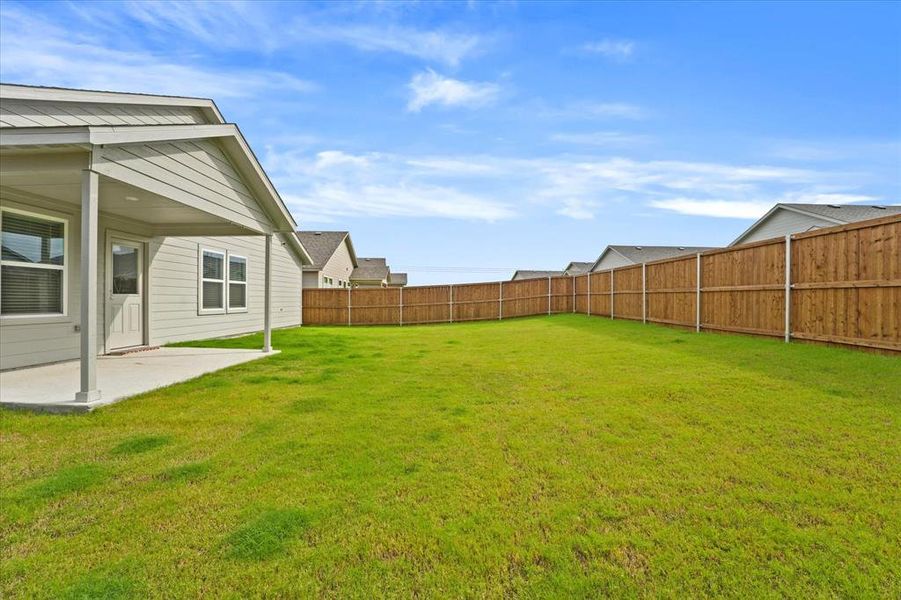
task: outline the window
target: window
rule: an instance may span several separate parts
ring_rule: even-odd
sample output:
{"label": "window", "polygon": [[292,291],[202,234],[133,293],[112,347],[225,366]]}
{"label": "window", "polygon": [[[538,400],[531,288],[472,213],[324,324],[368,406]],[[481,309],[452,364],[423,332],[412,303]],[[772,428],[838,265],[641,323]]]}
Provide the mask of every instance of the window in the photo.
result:
{"label": "window", "polygon": [[65,248],[67,221],[60,219],[4,209],[0,213],[0,310],[2,316],[47,315],[65,315],[66,289],[66,272]]}
{"label": "window", "polygon": [[247,306],[247,259],[241,256],[229,255],[228,294],[228,305],[229,311],[235,311],[246,310]]}
{"label": "window", "polygon": [[201,312],[224,312],[225,276],[224,264],[225,260],[225,253],[211,250],[202,250],[201,273]]}

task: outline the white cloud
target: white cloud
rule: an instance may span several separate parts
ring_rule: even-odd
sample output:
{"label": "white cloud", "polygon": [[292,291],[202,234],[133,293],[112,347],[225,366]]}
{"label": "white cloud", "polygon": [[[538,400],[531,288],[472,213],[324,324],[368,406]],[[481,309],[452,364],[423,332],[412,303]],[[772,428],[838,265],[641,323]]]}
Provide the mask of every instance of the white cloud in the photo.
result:
{"label": "white cloud", "polygon": [[410,112],[420,112],[424,107],[434,104],[449,107],[466,107],[473,108],[495,103],[501,88],[495,83],[467,82],[445,77],[429,69],[413,76],[408,86],[411,94],[407,107]]}
{"label": "white cloud", "polygon": [[599,41],[586,43],[582,47],[583,51],[592,54],[597,54],[616,61],[624,61],[629,59],[633,55],[636,46],[635,42],[627,40],[604,39]]}
{"label": "white cloud", "polygon": [[758,219],[777,203],[836,204],[845,204],[859,202],[878,202],[878,197],[857,194],[790,192],[775,198],[767,198],[752,200],[702,200],[687,198],[676,198],[651,201],[650,206],[686,215],[712,217]]}
{"label": "white cloud", "polygon": [[248,97],[265,90],[283,90],[306,93],[316,89],[315,84],[278,71],[242,69],[225,72],[217,68],[206,69],[144,51],[123,51],[104,46],[101,40],[79,36],[12,10],[3,10],[0,43],[0,64],[4,81],[79,88],[211,97],[215,98]]}
{"label": "white cloud", "polygon": [[537,106],[527,107],[530,116],[536,116],[551,119],[596,120],[623,119],[628,120],[641,120],[646,119],[652,115],[647,109],[638,105],[626,102],[575,101],[559,106],[548,106],[541,103]]}
{"label": "white cloud", "polygon": [[594,132],[564,133],[555,133],[550,136],[551,140],[557,142],[582,145],[599,146],[629,146],[647,144],[653,140],[653,136],[642,134],[633,134],[615,131],[596,131]]}

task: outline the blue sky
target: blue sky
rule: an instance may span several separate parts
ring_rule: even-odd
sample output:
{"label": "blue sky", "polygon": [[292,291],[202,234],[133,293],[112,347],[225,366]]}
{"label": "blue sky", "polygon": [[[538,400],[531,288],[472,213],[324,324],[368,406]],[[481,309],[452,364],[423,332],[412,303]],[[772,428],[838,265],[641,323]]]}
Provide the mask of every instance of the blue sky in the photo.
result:
{"label": "blue sky", "polygon": [[342,4],[22,3],[5,0],[0,7],[0,79],[7,82],[213,97],[228,120],[238,123],[303,229],[350,229],[360,256],[386,256],[394,270],[409,270],[411,284],[499,279],[519,268],[562,268],[571,260],[593,260],[607,244],[725,245],[775,202],[858,202],[895,204],[901,201],[901,3],[624,4],[355,2]]}

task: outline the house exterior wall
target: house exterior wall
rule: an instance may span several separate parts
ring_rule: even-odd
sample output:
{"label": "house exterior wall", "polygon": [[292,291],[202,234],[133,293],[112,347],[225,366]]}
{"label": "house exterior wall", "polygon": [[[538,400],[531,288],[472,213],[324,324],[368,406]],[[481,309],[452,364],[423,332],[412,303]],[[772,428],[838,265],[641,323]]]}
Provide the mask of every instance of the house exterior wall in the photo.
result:
{"label": "house exterior wall", "polygon": [[627,266],[633,264],[633,263],[619,254],[611,251],[606,253],[592,270],[594,272]]}
{"label": "house exterior wall", "polygon": [[94,169],[98,172],[158,193],[237,223],[259,230],[266,230],[270,221],[259,207],[252,194],[233,165],[213,140],[199,140],[111,145],[98,148],[95,154]]}
{"label": "house exterior wall", "polygon": [[[263,329],[265,244],[265,236],[224,236],[220,237],[170,237],[153,239],[150,244],[150,278],[149,343],[155,345],[178,341],[228,336],[258,331]],[[247,258],[248,283],[246,311],[221,314],[199,314],[198,280],[199,254],[203,249],[227,251]],[[281,236],[275,235],[272,246],[272,327],[298,326],[301,322],[301,268]]]}
{"label": "house exterior wall", "polygon": [[101,103],[59,102],[35,100],[3,99],[0,103],[0,127],[18,127],[136,125],[169,125],[202,124],[206,122],[201,110],[195,107],[185,106],[168,106],[128,105]]}
{"label": "house exterior wall", "polygon": [[779,237],[783,237],[788,234],[798,233],[808,231],[814,228],[833,227],[836,223],[815,217],[780,208],[772,213],[770,217],[745,236],[735,241],[732,245],[754,242]]}
{"label": "house exterior wall", "polygon": [[304,271],[302,278],[302,288],[317,288],[321,287],[321,271]]}
{"label": "house exterior wall", "polygon": [[[350,275],[354,267],[349,249],[348,249],[346,239],[335,251],[323,267],[321,275],[320,287],[340,287],[339,281],[345,282],[345,285],[349,285]],[[330,286],[321,283],[323,277],[330,277],[334,283]]]}
{"label": "house exterior wall", "polygon": [[[98,354],[105,351],[106,327],[106,266],[107,244],[110,237],[122,237],[144,242],[146,326],[146,343],[157,344],[194,339],[235,335],[261,330],[263,326],[263,285],[265,236],[227,236],[202,238],[180,237],[150,237],[150,231],[141,225],[101,213],[98,221],[99,235],[98,262]],[[78,206],[49,199],[23,198],[0,194],[0,206],[66,220],[66,315],[50,317],[0,317],[0,370],[79,358],[80,335],[76,327],[80,322],[80,211]],[[248,258],[248,307],[246,312],[219,314],[198,314],[198,252],[201,247],[232,252]],[[272,327],[295,326],[301,324],[301,265],[280,235],[274,235],[272,249]]]}

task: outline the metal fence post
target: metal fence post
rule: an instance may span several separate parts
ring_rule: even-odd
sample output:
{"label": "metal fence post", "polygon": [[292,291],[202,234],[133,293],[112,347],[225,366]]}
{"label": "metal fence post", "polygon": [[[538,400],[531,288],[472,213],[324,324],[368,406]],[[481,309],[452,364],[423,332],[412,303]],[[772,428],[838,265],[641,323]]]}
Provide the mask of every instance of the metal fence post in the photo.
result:
{"label": "metal fence post", "polygon": [[548,276],[547,283],[547,314],[550,315],[551,313],[551,276]]}
{"label": "metal fence post", "polygon": [[449,322],[453,324],[453,286],[452,283],[449,287]]}
{"label": "metal fence post", "polygon": [[789,343],[791,336],[791,236],[789,233],[785,238],[785,302],[784,313],[785,311],[784,342]]}
{"label": "metal fence post", "polygon": [[351,326],[352,322],[351,315],[351,294],[352,288],[348,287],[347,303],[347,307],[348,319],[347,326]]}
{"label": "metal fence post", "polygon": [[399,325],[403,327],[403,287],[399,287],[399,292],[400,296],[399,301]]}
{"label": "metal fence post", "polygon": [[610,317],[612,321],[614,318],[614,301],[615,297],[614,286],[615,279],[614,276],[615,272],[612,268],[609,272],[610,274]]}
{"label": "metal fence post", "polygon": [[697,261],[696,268],[696,332],[700,332],[701,322],[701,254],[697,252],[696,257]]}
{"label": "metal fence post", "polygon": [[591,314],[591,271],[587,275],[587,311],[586,313],[589,317]]}
{"label": "metal fence post", "polygon": [[642,322],[645,323],[647,322],[647,302],[646,279],[646,263],[642,263]]}
{"label": "metal fence post", "polygon": [[500,321],[503,317],[503,282],[499,281],[499,291],[498,314],[498,318]]}

